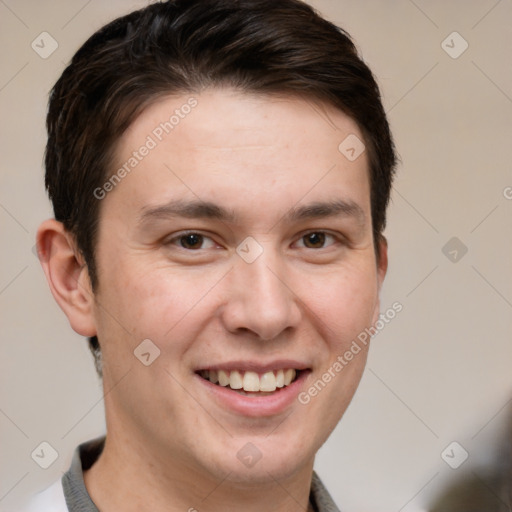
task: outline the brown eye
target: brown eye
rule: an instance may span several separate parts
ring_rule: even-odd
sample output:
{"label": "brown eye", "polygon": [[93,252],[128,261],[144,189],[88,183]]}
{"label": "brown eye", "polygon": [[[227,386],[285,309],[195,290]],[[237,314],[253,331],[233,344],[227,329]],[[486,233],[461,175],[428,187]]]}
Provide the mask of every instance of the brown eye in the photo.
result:
{"label": "brown eye", "polygon": [[179,241],[181,246],[186,249],[200,249],[203,242],[203,236],[199,234],[194,233],[188,234],[180,237]]}
{"label": "brown eye", "polygon": [[304,245],[308,248],[321,248],[325,245],[326,234],[321,232],[313,232],[303,236]]}
{"label": "brown eye", "polygon": [[178,249],[184,249],[188,251],[195,251],[213,249],[217,246],[211,237],[202,234],[198,232],[189,231],[178,233],[173,237],[165,241],[165,246],[171,249],[177,248]]}

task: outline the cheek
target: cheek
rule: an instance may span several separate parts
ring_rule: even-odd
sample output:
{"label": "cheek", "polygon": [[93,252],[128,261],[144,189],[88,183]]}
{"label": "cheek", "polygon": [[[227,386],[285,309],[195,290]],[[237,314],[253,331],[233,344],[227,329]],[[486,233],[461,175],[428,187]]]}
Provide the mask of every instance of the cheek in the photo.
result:
{"label": "cheek", "polygon": [[[305,407],[308,412],[307,418],[312,432],[322,432],[324,436],[319,442],[323,442],[336,425],[347,408],[359,384],[366,362],[370,338],[364,331],[372,324],[375,310],[378,306],[378,290],[375,265],[369,257],[368,264],[345,267],[320,278],[309,280],[303,291],[308,293],[309,299],[306,303],[315,329],[322,339],[315,352],[318,357],[315,375],[308,383],[299,400]],[[365,337],[363,342],[359,337],[362,333]]]}
{"label": "cheek", "polygon": [[375,266],[370,261],[368,265],[358,266],[348,266],[342,269],[306,281],[303,286],[303,297],[308,297],[304,302],[310,311],[319,331],[323,334],[324,339],[329,340],[330,345],[338,347],[340,350],[354,339],[372,323],[378,303],[378,290]]}
{"label": "cheek", "polygon": [[113,330],[118,332],[120,336],[126,338],[127,331],[135,343],[148,338],[163,347],[178,338],[182,338],[184,327],[189,335],[193,335],[195,331],[201,329],[201,321],[194,312],[204,309],[209,293],[223,276],[217,272],[199,272],[195,269],[181,269],[177,270],[167,267],[149,265],[139,269],[127,261],[118,261],[117,265],[111,268],[108,281],[104,287],[105,293],[100,297],[101,309],[99,313],[104,320],[103,327],[110,330],[110,337]]}

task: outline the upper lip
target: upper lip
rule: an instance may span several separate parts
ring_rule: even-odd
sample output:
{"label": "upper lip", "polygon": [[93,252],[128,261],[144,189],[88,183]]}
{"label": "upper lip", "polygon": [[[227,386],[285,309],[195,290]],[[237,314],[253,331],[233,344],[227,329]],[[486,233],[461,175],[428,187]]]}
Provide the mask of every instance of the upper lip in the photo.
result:
{"label": "upper lip", "polygon": [[271,362],[263,363],[252,361],[232,361],[216,364],[210,364],[198,367],[196,371],[207,370],[216,370],[233,371],[237,370],[246,371],[252,371],[258,373],[264,373],[284,369],[306,370],[310,367],[306,364],[295,360],[285,359],[277,360]]}

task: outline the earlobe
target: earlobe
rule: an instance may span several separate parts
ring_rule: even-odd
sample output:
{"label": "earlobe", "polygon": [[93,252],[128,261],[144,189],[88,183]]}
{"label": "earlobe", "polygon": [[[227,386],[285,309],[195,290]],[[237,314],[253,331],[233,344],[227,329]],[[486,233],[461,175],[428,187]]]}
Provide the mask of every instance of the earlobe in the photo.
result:
{"label": "earlobe", "polygon": [[86,265],[82,262],[74,243],[73,238],[66,230],[61,222],[51,219],[42,223],[37,232],[37,247],[38,255],[53,296],[66,315],[73,329],[79,334],[86,336],[92,336],[97,335],[93,311],[94,298]]}

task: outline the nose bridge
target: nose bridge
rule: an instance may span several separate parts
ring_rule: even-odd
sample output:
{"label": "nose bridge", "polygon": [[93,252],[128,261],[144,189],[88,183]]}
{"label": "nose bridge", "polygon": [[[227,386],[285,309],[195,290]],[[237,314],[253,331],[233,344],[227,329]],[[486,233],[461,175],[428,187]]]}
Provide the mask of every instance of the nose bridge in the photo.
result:
{"label": "nose bridge", "polygon": [[[248,329],[263,339],[268,340],[276,337],[287,328],[296,326],[300,318],[300,313],[295,296],[287,284],[285,266],[276,249],[267,243],[264,247],[260,245],[259,253],[255,259],[244,258],[243,252],[236,262],[233,274],[235,293],[229,298],[225,314],[225,321],[229,330]],[[256,249],[250,246],[249,251]]]}
{"label": "nose bridge", "polygon": [[276,259],[271,257],[264,257],[263,254],[260,258],[251,264],[247,264],[241,263],[241,274],[245,275],[244,279],[248,282],[251,291],[248,298],[253,298],[256,304],[263,304],[267,303],[276,306],[283,306],[290,298],[289,290],[284,283],[285,277],[282,267]]}

